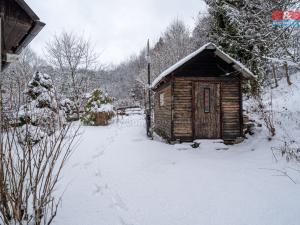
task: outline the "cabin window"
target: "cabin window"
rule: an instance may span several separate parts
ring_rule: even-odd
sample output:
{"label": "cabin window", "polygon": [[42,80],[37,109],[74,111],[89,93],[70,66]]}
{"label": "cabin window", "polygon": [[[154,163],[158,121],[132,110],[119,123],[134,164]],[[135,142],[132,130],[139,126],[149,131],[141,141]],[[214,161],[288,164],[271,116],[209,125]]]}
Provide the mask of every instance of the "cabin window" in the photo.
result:
{"label": "cabin window", "polygon": [[165,94],[163,93],[162,92],[159,96],[160,106],[164,106],[165,104]]}
{"label": "cabin window", "polygon": [[209,113],[210,111],[210,88],[204,88],[204,111],[205,113]]}

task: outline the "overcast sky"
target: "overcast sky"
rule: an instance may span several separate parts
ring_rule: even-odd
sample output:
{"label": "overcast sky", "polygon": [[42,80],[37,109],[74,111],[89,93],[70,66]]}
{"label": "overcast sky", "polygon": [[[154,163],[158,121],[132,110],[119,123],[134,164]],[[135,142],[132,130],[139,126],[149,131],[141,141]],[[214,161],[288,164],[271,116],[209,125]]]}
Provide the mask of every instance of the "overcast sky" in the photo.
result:
{"label": "overcast sky", "polygon": [[145,45],[148,37],[153,43],[170,23],[173,20],[177,18],[182,20],[192,28],[199,12],[206,12],[206,6],[204,2],[200,0],[41,0],[25,0],[28,4],[47,25],[32,43],[31,47],[40,54],[44,52],[45,43],[50,40],[54,34],[59,34],[62,30],[75,32],[79,34],[83,34],[90,39],[94,43],[96,52],[101,53],[100,59],[102,63],[111,63],[116,64],[126,59],[131,55],[138,52]]}

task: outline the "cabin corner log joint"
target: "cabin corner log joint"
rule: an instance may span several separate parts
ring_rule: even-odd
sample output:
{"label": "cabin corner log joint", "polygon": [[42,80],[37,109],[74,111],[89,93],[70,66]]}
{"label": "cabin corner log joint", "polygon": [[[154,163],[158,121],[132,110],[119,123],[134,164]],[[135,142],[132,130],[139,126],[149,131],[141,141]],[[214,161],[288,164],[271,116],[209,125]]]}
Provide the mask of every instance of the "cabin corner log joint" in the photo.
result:
{"label": "cabin corner log joint", "polygon": [[211,43],[209,43],[183,59],[165,71],[156,78],[152,84],[151,87],[154,92],[154,129],[156,133],[169,141],[191,141],[197,139],[222,139],[226,141],[233,141],[243,136],[243,115],[242,84],[243,80],[255,79],[255,76],[246,68],[242,64],[235,60]]}

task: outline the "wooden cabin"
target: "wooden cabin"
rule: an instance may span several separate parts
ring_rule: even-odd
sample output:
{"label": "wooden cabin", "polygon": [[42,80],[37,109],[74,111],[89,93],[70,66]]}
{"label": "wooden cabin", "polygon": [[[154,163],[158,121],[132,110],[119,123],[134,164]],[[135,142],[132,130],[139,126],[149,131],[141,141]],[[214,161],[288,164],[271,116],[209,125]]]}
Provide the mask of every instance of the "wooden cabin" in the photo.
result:
{"label": "wooden cabin", "polygon": [[191,141],[197,139],[223,139],[229,142],[234,141],[239,138],[243,137],[243,115],[242,92],[242,83],[244,80],[255,79],[254,75],[240,63],[229,56],[212,43],[208,43],[196,51],[186,57],[165,71],[156,78],[152,84],[151,87],[154,92],[154,129],[156,133],[169,141]]}
{"label": "wooden cabin", "polygon": [[24,0],[0,0],[0,26],[2,31],[0,39],[1,47],[1,65],[4,69],[11,62],[9,58],[9,54],[14,55],[18,55],[22,50],[25,47],[30,43],[41,30],[45,25],[44,23],[39,20],[39,18],[25,2]]}

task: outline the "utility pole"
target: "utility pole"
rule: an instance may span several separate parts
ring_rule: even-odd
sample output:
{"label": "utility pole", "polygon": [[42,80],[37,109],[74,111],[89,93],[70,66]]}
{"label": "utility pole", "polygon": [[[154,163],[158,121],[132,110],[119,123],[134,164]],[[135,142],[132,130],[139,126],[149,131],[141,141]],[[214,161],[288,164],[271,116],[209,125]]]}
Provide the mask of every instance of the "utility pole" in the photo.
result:
{"label": "utility pole", "polygon": [[3,122],[2,113],[2,18],[0,14],[0,193],[1,191],[0,195],[1,199],[6,197],[2,194],[4,186],[4,173],[3,154],[3,136],[2,127]]}
{"label": "utility pole", "polygon": [[151,113],[152,115],[151,108],[151,74],[151,68],[150,51],[150,45],[149,40],[148,38],[147,47],[147,61],[148,81],[148,109],[146,109],[146,121],[147,135],[148,137],[152,137],[151,126]]}
{"label": "utility pole", "polygon": [[[3,107],[2,103],[3,105],[2,96],[2,18],[0,15],[0,136],[1,140],[0,141],[2,146],[2,131],[3,119],[2,114],[3,108],[1,107]],[[2,154],[2,147],[1,145],[1,150],[0,154]]]}

